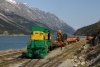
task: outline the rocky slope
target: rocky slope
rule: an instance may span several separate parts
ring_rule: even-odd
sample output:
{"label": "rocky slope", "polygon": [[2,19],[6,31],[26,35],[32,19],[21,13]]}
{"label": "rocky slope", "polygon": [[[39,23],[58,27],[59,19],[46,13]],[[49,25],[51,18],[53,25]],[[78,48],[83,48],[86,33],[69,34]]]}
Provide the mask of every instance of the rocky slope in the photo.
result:
{"label": "rocky slope", "polygon": [[0,33],[4,33],[2,32],[6,30],[10,32],[8,33],[20,33],[29,34],[30,30],[31,27],[34,26],[43,26],[49,29],[54,33],[57,31],[55,30],[61,29],[64,33],[68,33],[71,34],[75,32],[75,30],[70,26],[63,21],[61,20],[56,16],[55,15],[48,12],[46,12],[42,11],[37,8],[32,7],[27,5],[27,4],[14,1],[15,0],[0,0],[0,22],[1,20],[0,25],[0,31],[1,29]]}

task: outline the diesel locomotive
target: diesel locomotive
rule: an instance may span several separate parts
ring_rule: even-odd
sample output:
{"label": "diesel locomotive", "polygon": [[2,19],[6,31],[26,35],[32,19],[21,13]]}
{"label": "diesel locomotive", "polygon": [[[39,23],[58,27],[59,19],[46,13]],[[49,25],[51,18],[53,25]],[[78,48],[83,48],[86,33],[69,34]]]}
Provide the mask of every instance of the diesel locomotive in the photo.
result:
{"label": "diesel locomotive", "polygon": [[52,39],[52,36],[50,30],[47,29],[43,27],[41,27],[35,26],[31,28],[31,31],[29,43],[27,46],[27,49],[26,56],[32,58],[44,58],[48,53],[48,52],[50,49],[52,45],[52,41],[51,43]]}

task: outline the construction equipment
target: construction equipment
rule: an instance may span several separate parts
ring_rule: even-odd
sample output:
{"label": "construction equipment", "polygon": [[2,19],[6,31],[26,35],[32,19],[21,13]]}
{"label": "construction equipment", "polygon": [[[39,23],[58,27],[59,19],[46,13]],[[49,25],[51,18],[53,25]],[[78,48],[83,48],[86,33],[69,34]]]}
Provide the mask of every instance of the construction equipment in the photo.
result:
{"label": "construction equipment", "polygon": [[64,46],[65,44],[64,45],[64,40],[66,40],[67,36],[67,34],[63,34],[62,31],[63,30],[58,30],[57,32],[57,36],[55,41],[53,41],[53,45],[58,46]]}

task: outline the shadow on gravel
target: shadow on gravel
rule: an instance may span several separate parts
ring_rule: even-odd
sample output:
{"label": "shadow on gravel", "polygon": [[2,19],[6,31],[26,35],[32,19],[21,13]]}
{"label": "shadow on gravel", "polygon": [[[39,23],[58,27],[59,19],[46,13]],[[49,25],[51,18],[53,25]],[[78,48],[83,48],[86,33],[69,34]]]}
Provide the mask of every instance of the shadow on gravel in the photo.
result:
{"label": "shadow on gravel", "polygon": [[19,55],[19,58],[30,59],[42,59],[44,58],[39,58],[37,57],[33,58],[27,57],[25,52],[24,51],[20,57]]}

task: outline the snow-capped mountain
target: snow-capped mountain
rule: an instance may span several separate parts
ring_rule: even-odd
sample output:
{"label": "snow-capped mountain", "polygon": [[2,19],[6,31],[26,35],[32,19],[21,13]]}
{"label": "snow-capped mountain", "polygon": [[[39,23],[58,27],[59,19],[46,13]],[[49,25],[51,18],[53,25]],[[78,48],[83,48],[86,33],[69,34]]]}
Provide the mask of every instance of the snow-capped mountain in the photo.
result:
{"label": "snow-capped mountain", "polygon": [[61,20],[56,16],[55,15],[48,12],[43,12],[45,11],[40,10],[37,8],[32,7],[28,5],[25,3],[17,2],[14,0],[0,0],[0,22],[1,20],[0,24],[0,28],[4,31],[4,30],[8,30],[12,32],[20,32],[26,34],[28,34],[30,32],[30,28],[33,26],[43,26],[49,29],[53,32],[55,32],[59,29],[60,29],[65,33],[69,33],[71,34],[75,32],[75,31],[72,27],[68,25],[63,21]]}

